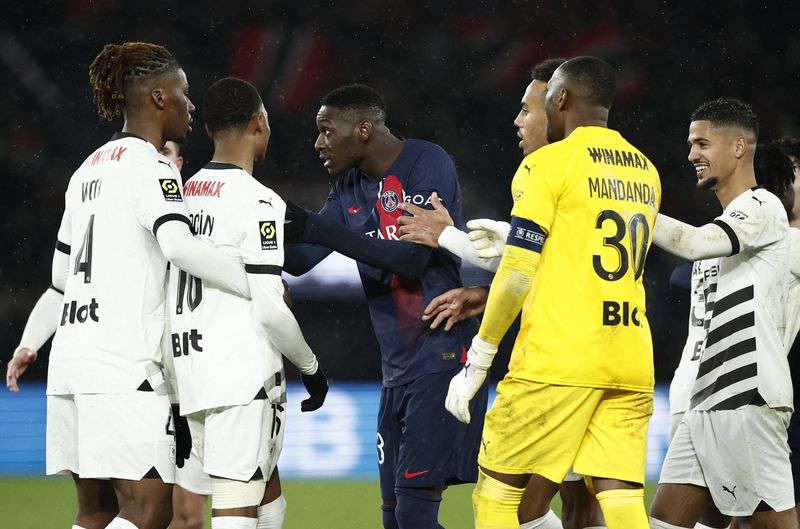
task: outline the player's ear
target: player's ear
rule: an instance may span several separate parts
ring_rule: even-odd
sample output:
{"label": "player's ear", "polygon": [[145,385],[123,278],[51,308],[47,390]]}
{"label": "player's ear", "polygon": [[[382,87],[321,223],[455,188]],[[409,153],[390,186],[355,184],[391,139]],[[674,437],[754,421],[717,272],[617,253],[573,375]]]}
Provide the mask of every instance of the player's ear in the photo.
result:
{"label": "player's ear", "polygon": [[748,150],[749,146],[749,142],[745,136],[740,135],[735,138],[733,148],[734,146],[734,154],[736,158],[741,158]]}
{"label": "player's ear", "polygon": [[357,124],[356,131],[356,136],[360,142],[365,143],[367,142],[371,134],[372,125],[371,121],[367,120],[363,120]]}
{"label": "player's ear", "polygon": [[164,110],[165,106],[165,96],[163,88],[153,88],[150,92],[151,99],[159,110]]}
{"label": "player's ear", "polygon": [[559,92],[556,98],[556,104],[559,111],[563,111],[567,104],[569,98],[569,94],[566,89],[562,87]]}
{"label": "player's ear", "polygon": [[205,124],[204,126],[206,133],[209,138],[213,140],[214,136],[213,131],[209,128],[208,124]]}

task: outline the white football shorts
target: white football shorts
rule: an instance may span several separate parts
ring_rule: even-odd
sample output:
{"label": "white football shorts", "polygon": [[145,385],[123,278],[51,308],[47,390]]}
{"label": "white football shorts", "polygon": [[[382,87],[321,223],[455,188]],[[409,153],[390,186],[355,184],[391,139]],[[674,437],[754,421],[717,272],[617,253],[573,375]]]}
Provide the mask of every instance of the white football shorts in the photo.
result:
{"label": "white football shorts", "polygon": [[791,413],[787,410],[772,409],[766,406],[747,406],[737,410],[707,411],[688,411],[678,426],[670,445],[663,465],[659,483],[691,484],[708,488],[715,504],[721,513],[731,516],[750,516],[763,500],[773,510],[780,512],[794,507],[793,482],[789,458],[790,452],[787,440],[787,429]]}
{"label": "white football shorts", "polygon": [[166,395],[139,391],[132,393],[118,394],[47,395],[46,455],[46,471],[47,475],[75,473],[81,478],[141,480],[153,467],[164,482],[174,483],[175,459],[175,444],[173,436],[169,429],[171,425],[170,403]]}
{"label": "white football shorts", "polygon": [[192,436],[192,442],[202,462],[203,471],[211,476],[248,482],[256,475],[260,468],[263,481],[268,480],[277,463],[282,448],[285,425],[285,403],[273,403],[267,399],[262,399],[240,406],[232,406],[200,411],[187,416]]}

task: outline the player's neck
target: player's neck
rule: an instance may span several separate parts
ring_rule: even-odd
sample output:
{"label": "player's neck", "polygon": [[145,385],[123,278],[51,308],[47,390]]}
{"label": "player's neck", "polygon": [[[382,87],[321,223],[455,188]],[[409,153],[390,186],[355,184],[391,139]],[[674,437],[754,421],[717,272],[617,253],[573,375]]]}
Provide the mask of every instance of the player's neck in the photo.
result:
{"label": "player's neck", "polygon": [[124,124],[121,132],[133,134],[142,138],[153,145],[157,151],[161,151],[166,142],[161,125],[153,121],[126,115]]}
{"label": "player's neck", "polygon": [[800,228],[800,214],[796,214],[796,215],[789,223],[790,227],[796,228]]}
{"label": "player's neck", "polygon": [[569,136],[573,131],[579,127],[587,127],[591,126],[596,127],[607,128],[608,116],[609,112],[608,109],[594,106],[579,112],[570,113],[566,113],[564,125],[565,131],[565,138]]}
{"label": "player's neck", "polygon": [[212,160],[218,162],[232,164],[242,168],[251,175],[253,174],[253,167],[254,163],[252,150],[252,146],[238,142],[221,142],[215,141],[215,148]]}
{"label": "player's neck", "polygon": [[715,193],[723,209],[724,209],[738,196],[757,185],[754,173],[751,167],[749,172],[745,170],[739,173],[735,173],[719,184],[715,189]]}
{"label": "player's neck", "polygon": [[403,148],[404,142],[390,133],[387,128],[385,132],[374,135],[370,140],[370,144],[359,167],[360,170],[367,175],[370,180],[379,180],[392,164],[396,160]]}

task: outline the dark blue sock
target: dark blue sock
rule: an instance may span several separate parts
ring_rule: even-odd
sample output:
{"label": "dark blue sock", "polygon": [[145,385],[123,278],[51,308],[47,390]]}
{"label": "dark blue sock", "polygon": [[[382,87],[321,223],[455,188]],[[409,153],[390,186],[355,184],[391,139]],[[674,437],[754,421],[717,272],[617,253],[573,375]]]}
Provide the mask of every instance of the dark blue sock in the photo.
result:
{"label": "dark blue sock", "polygon": [[399,529],[395,514],[396,504],[387,504],[383,503],[381,507],[383,513],[382,517],[384,529]]}
{"label": "dark blue sock", "polygon": [[414,488],[398,487],[395,489],[397,498],[397,506],[395,511],[398,529],[444,529],[438,523],[438,513],[441,497]]}

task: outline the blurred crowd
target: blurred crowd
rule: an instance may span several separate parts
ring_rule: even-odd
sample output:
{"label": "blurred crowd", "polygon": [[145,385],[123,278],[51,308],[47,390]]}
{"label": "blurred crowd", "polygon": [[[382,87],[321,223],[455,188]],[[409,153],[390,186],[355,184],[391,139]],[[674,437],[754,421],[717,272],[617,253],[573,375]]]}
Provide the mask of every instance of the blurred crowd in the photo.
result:
{"label": "blurred crowd", "polygon": [[[166,45],[179,58],[188,76],[196,110],[194,130],[184,150],[186,178],[208,162],[212,145],[203,132],[202,100],[206,87],[219,77],[233,75],[249,80],[260,89],[271,120],[272,136],[266,163],[256,169],[256,177],[286,198],[313,209],[321,206],[332,183],[314,152],[315,117],[320,97],[335,87],[357,81],[375,86],[388,102],[388,125],[395,134],[438,142],[455,157],[462,186],[465,219],[480,217],[506,218],[510,209],[509,183],[521,157],[512,123],[533,64],[552,56],[598,55],[619,68],[618,94],[609,124],[645,152],[660,170],[664,192],[662,210],[697,225],[719,214],[717,202],[709,192],[694,192],[694,172],[686,160],[688,115],[702,102],[722,96],[738,97],[752,104],[761,121],[762,140],[800,134],[796,92],[800,67],[800,38],[790,9],[743,0],[705,9],[691,2],[601,0],[592,2],[409,0],[316,3],[291,0],[229,0],[225,2],[76,0],[22,2],[0,8],[0,79],[4,90],[0,103],[0,165],[3,169],[0,269],[0,360],[4,366],[17,344],[26,316],[49,282],[51,258],[68,178],[82,160],[121,126],[121,121],[102,122],[95,112],[87,78],[88,61],[107,43],[141,39]],[[326,297],[324,291],[310,299],[295,299],[299,319],[317,353],[341,358],[339,372],[328,373],[333,380],[379,379],[379,356],[364,305],[356,298]],[[670,379],[686,336],[688,293],[670,289],[669,277],[678,260],[654,248],[647,263],[648,308],[655,346],[657,379]],[[40,362],[32,376],[44,377],[46,362]]]}

